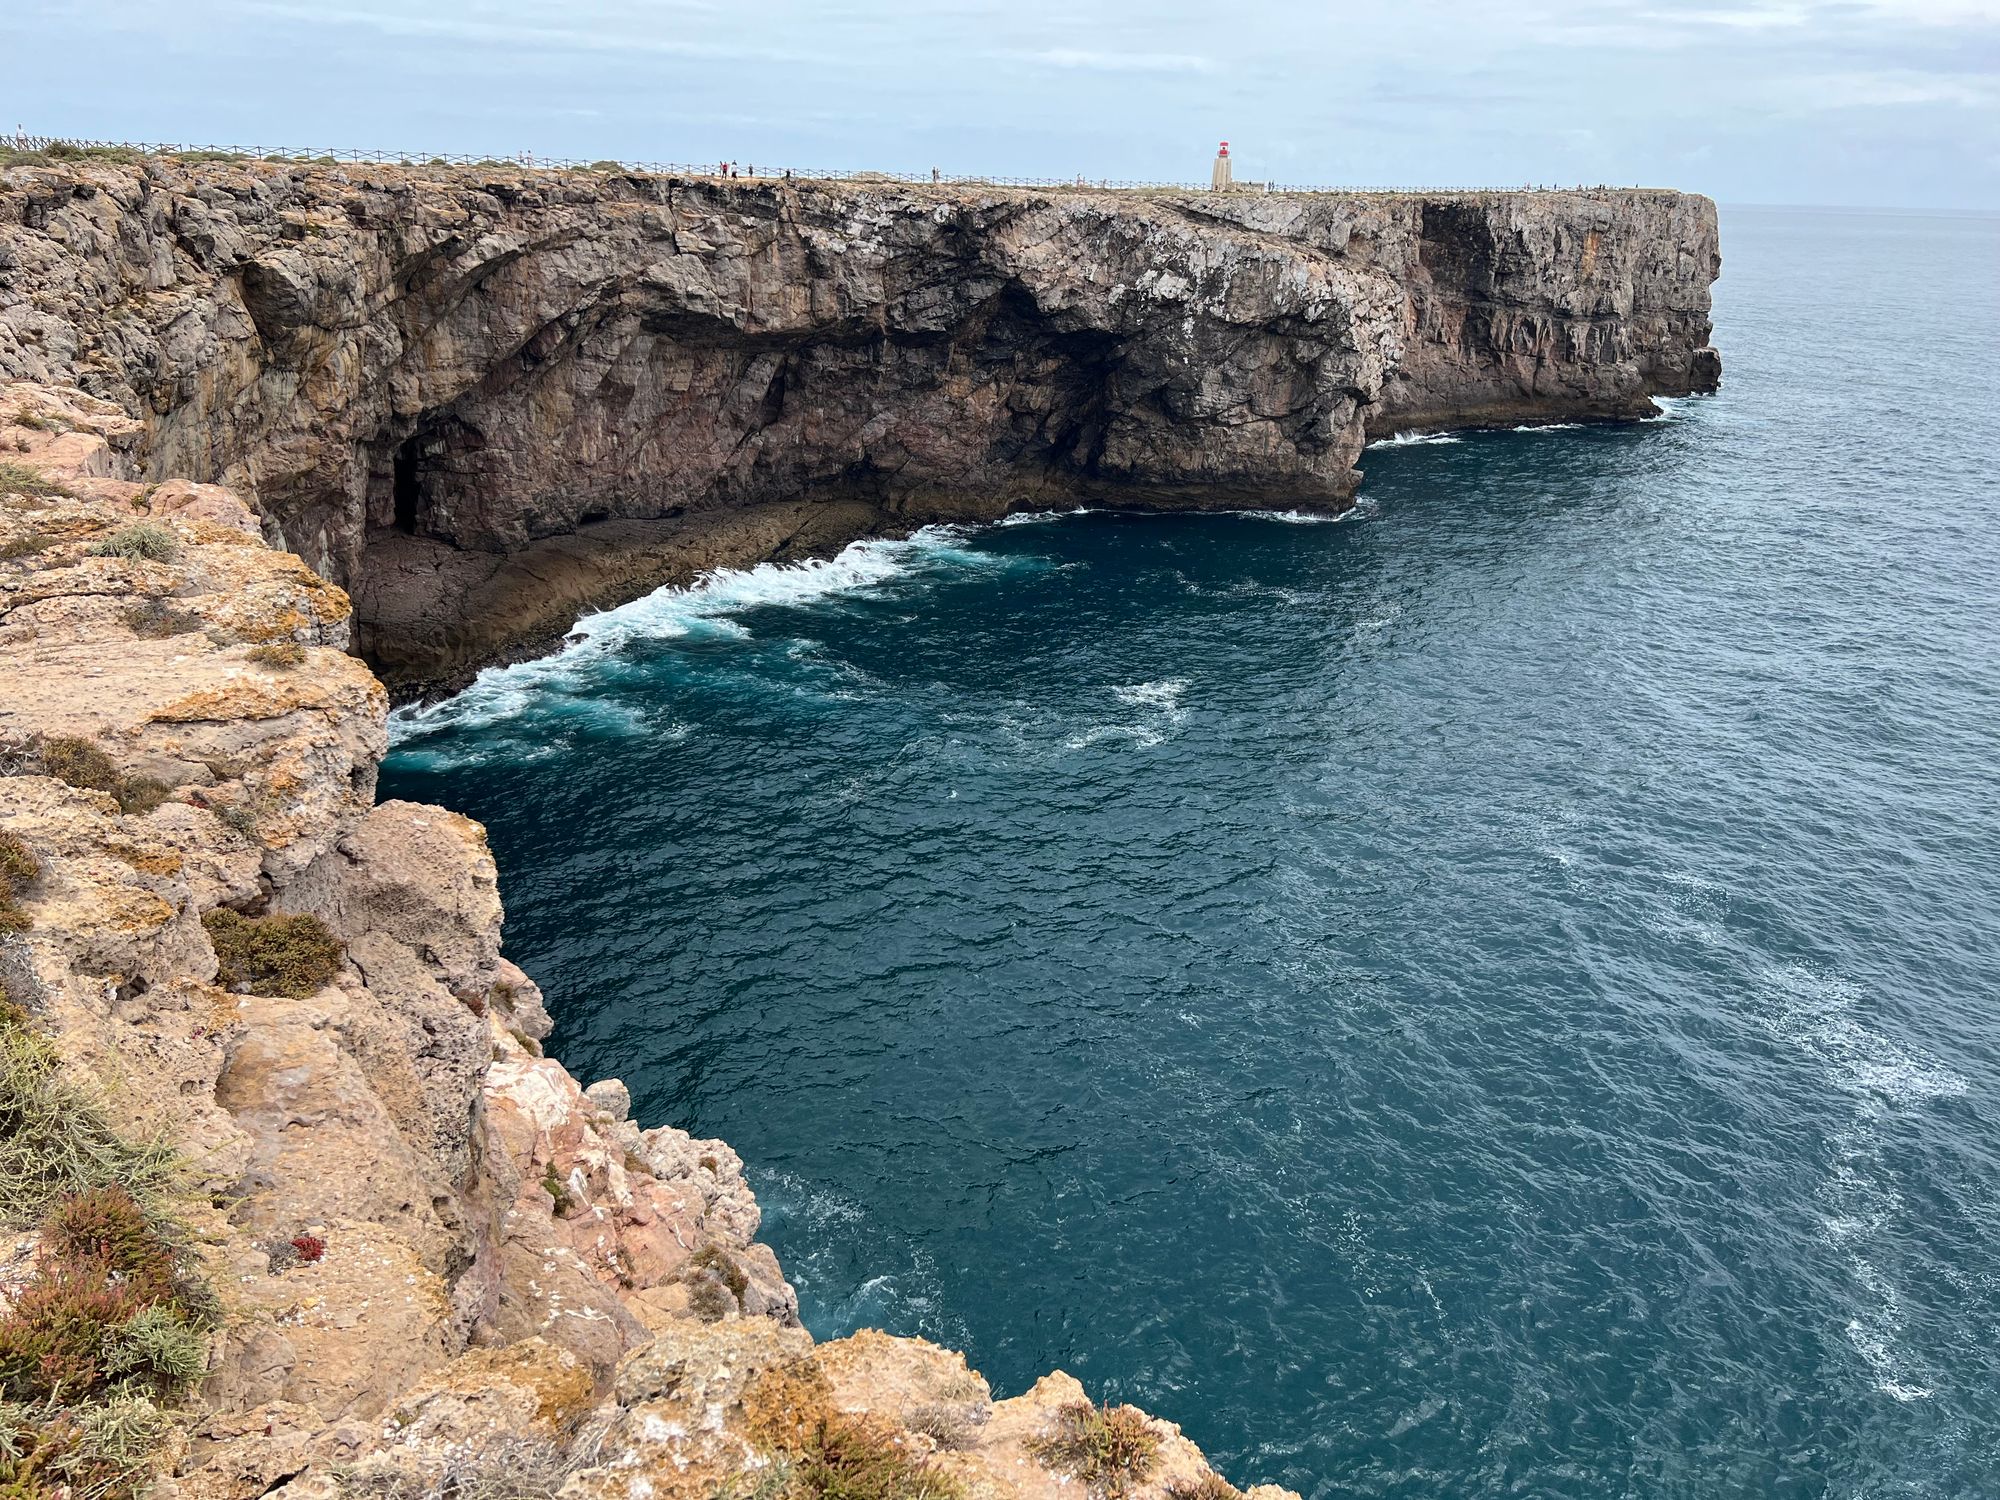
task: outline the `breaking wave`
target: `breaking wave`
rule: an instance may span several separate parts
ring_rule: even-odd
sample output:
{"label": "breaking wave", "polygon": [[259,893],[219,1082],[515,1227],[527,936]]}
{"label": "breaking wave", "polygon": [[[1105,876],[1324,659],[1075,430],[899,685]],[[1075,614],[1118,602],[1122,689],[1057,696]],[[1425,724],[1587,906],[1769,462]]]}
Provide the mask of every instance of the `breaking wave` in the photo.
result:
{"label": "breaking wave", "polygon": [[1457,444],[1464,441],[1462,435],[1447,432],[1425,433],[1412,431],[1399,433],[1367,444],[1369,448],[1379,448],[1430,445]]}
{"label": "breaking wave", "polygon": [[837,596],[870,593],[903,578],[942,567],[1000,567],[1009,560],[964,549],[967,528],[933,524],[901,540],[879,539],[852,543],[833,558],[712,571],[686,586],[666,586],[630,603],[580,618],[561,649],[550,656],[485,670],[461,693],[437,702],[400,708],[390,716],[390,744],[398,749],[444,731],[489,729],[533,711],[599,713],[607,664],[634,643],[682,638],[749,638],[751,631],[736,616],[764,607],[798,607]]}

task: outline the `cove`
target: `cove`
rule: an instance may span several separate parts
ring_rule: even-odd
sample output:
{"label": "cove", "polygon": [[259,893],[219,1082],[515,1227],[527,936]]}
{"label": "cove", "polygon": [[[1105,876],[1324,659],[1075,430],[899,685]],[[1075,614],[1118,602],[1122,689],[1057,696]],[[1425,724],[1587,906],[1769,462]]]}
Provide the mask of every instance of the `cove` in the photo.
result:
{"label": "cove", "polygon": [[2000,227],[1993,219],[1726,212],[1716,339],[1731,359],[1726,391],[1639,426],[1468,434],[1370,449],[1362,505],[1346,520],[1079,513],[858,546],[828,564],[730,575],[587,621],[583,648],[502,672],[402,724],[382,794],[447,802],[488,824],[509,900],[508,952],[544,984],[559,1026],[550,1049],[580,1075],[624,1078],[640,1118],[725,1137],[744,1155],[774,1244],[818,1336],[873,1324],[958,1346],[1007,1393],[1053,1366],[1180,1421],[1225,1471],[1262,1473],[1314,1495],[1975,1495],[2000,1484],[2000,1257],[1992,1227],[2000,1151],[1992,725],[2000,699],[2000,528],[1991,503],[2000,447],[1985,403],[2000,373]]}

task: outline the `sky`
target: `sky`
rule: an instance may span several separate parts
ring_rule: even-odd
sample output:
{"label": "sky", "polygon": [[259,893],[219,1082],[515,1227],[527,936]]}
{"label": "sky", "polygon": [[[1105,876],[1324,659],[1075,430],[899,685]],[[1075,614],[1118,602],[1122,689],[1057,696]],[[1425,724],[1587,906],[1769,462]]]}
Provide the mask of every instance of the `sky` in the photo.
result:
{"label": "sky", "polygon": [[1230,140],[1238,178],[1304,185],[1507,186],[1529,183],[1641,183],[1705,191],[1725,202],[2000,210],[2000,0],[1528,0],[1502,5],[1456,0],[1149,0],[319,0],[0,0],[0,129],[101,139],[686,162],[1203,182],[1218,139]]}

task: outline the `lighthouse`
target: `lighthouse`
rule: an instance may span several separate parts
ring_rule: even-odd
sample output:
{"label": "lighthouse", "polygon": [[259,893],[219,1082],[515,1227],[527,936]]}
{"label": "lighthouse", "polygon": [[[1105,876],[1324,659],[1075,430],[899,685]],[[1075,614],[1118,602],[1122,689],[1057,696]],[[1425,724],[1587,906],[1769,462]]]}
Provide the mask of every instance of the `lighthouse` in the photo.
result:
{"label": "lighthouse", "polygon": [[1228,190],[1233,187],[1233,175],[1228,141],[1221,142],[1213,164],[1211,185],[1213,190],[1219,191]]}

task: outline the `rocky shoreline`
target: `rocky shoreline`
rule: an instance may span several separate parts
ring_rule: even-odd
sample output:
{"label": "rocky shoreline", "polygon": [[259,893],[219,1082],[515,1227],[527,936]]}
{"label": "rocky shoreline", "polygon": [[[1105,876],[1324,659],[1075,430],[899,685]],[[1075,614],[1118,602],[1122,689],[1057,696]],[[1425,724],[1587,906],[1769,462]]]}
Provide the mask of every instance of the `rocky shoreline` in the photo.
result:
{"label": "rocky shoreline", "polygon": [[[1643,416],[1653,396],[1714,388],[1707,291],[1719,264],[1708,200],[1652,192],[1214,199],[838,184],[791,187],[589,174],[156,162],[0,169],[0,1028],[126,1138],[172,1149],[175,1251],[214,1293],[198,1367],[159,1386],[165,1426],[131,1482],[203,1500],[466,1493],[514,1497],[1098,1496],[1100,1500],[1229,1500],[1237,1494],[1168,1421],[1092,1405],[1060,1372],[1001,1402],[956,1353],[875,1333],[814,1345],[728,1145],[633,1121],[622,1085],[582,1085],[539,1049],[550,1023],[535,983],[501,955],[498,879],[480,826],[443,809],[374,800],[389,701],[556,639],[578,614],[714,568],[826,553],[858,537],[1083,500],[1141,508],[1346,508],[1369,437],[1443,425]],[[0,1383],[5,1383],[54,1276],[48,1226],[17,1222],[0,1271]],[[7,1420],[78,1431],[59,1382]]]}

